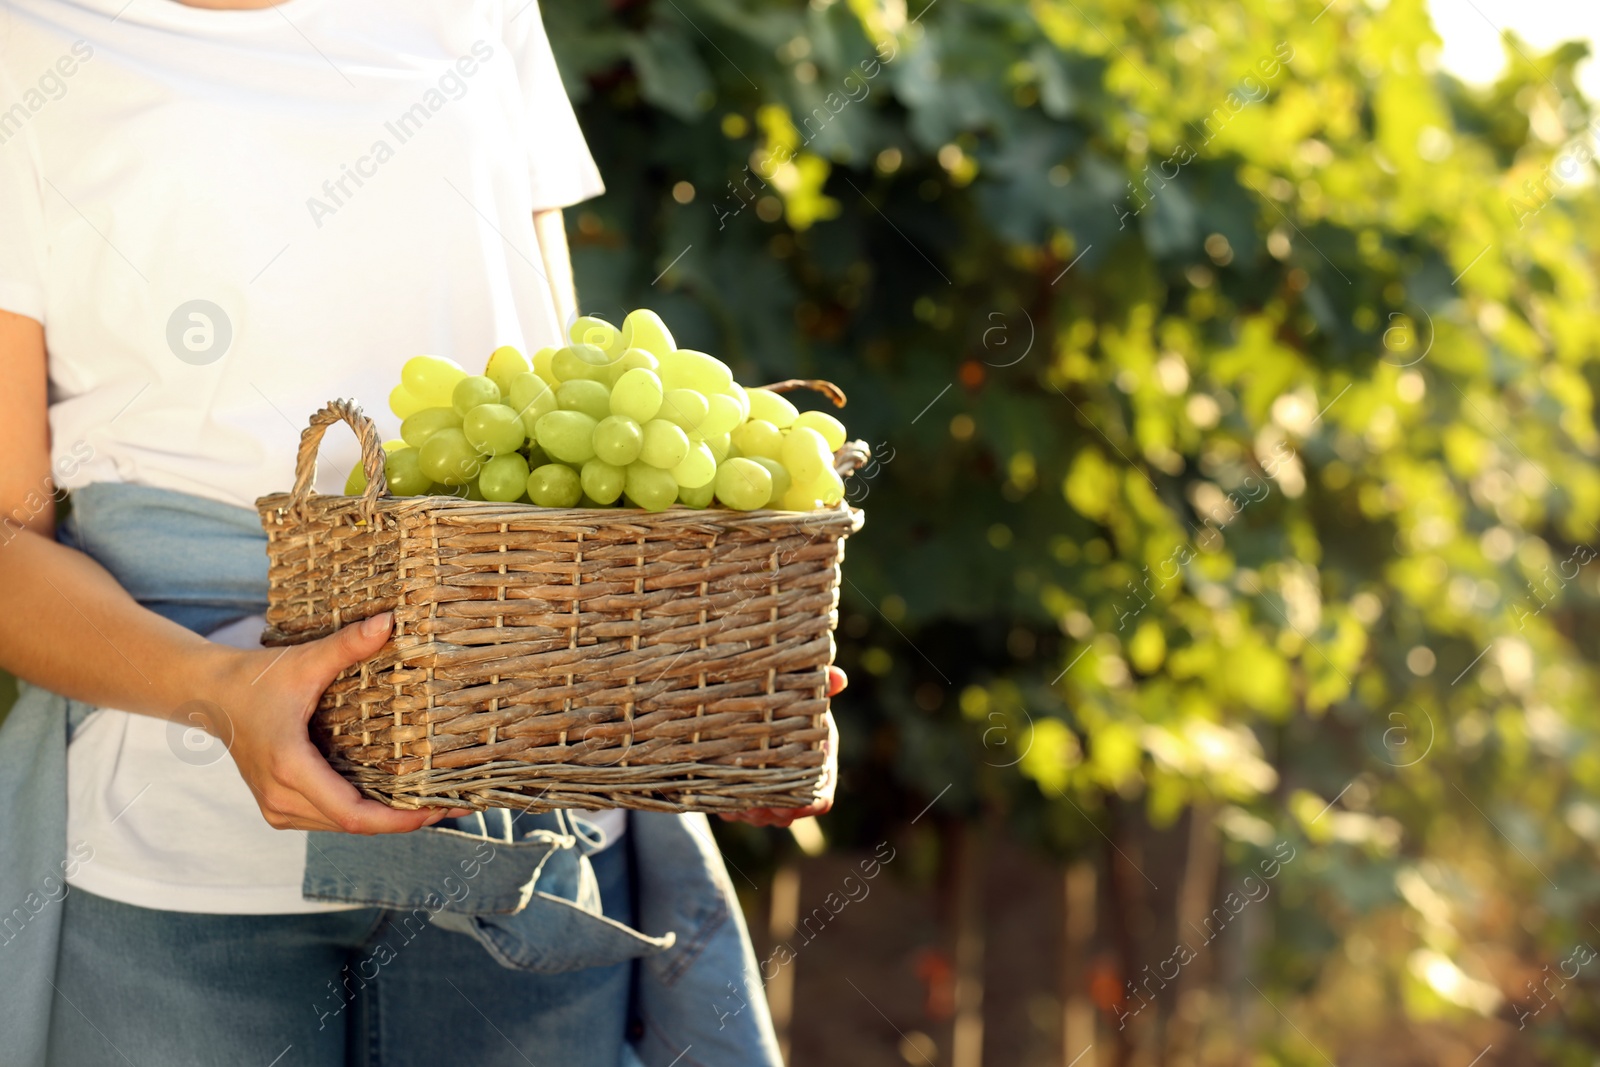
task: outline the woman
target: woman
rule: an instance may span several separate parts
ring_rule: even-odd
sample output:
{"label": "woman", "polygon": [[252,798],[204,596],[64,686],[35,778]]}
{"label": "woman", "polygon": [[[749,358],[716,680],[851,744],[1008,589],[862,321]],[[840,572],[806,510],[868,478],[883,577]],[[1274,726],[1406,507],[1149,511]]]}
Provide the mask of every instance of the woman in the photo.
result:
{"label": "woman", "polygon": [[[384,398],[405,356],[424,350],[478,359],[502,343],[528,350],[557,342],[575,307],[560,210],[603,191],[557,73],[535,3],[518,0],[9,0],[0,34],[0,443],[0,664],[31,684],[0,732],[0,801],[8,815],[0,884],[0,1061],[8,1065],[453,1063],[777,1063],[745,929],[700,817],[398,811],[361,798],[308,743],[306,718],[332,677],[380,649],[392,624],[385,615],[285,652],[259,648],[266,566],[252,500],[287,485],[304,416],[332,397]],[[55,530],[54,494],[72,490],[71,522]],[[345,470],[355,453],[329,443],[324,468]],[[784,823],[802,812],[771,812],[754,821]]]}

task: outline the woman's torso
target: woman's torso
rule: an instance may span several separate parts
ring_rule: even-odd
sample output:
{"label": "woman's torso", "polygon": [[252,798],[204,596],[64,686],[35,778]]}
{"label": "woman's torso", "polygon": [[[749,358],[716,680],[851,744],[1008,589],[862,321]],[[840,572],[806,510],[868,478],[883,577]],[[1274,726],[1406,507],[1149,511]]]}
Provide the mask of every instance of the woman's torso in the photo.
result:
{"label": "woman's torso", "polygon": [[[391,438],[398,427],[383,403],[406,358],[424,350],[477,365],[503,343],[526,349],[557,342],[560,334],[531,214],[597,194],[601,186],[548,54],[537,5],[486,0],[297,0],[261,11],[203,11],[168,0],[13,0],[0,33],[0,202],[0,306],[44,321],[49,355],[53,480],[66,489],[104,481],[145,484],[248,507],[257,496],[289,486],[299,435],[310,413],[335,396],[357,398]],[[304,835],[270,830],[226,752],[181,726],[103,708],[79,729],[69,755],[69,840],[99,843],[77,884],[127,903],[195,911],[260,913],[317,909],[299,898]],[[349,435],[329,434],[318,488],[336,492],[357,453]],[[249,645],[250,620],[219,637]]]}
{"label": "woman's torso", "polygon": [[[426,350],[473,364],[499,345],[540,346],[560,337],[530,217],[535,209],[596,194],[600,185],[565,98],[526,30],[540,18],[536,4],[519,13],[500,2],[298,0],[260,11],[209,11],[164,0],[13,0],[3,37],[0,127],[0,155],[9,157],[20,196],[37,198],[37,225],[9,211],[0,226],[0,286],[28,271],[7,262],[23,255],[36,262],[49,353],[56,482],[70,488],[96,481],[137,481],[242,505],[289,484],[297,439],[309,413],[334,396],[356,397],[390,437],[396,426],[383,404],[405,358]],[[324,467],[346,467],[356,455],[345,435],[330,435]]]}

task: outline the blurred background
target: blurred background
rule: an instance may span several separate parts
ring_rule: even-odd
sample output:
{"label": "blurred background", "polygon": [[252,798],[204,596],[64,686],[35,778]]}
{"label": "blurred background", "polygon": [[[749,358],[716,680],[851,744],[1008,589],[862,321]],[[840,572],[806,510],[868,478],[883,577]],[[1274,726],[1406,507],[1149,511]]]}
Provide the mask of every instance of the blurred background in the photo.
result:
{"label": "blurred background", "polygon": [[609,192],[567,214],[584,311],[605,316],[653,306],[685,344],[723,356],[741,381],[828,378],[851,397],[840,417],[877,452],[850,492],[869,519],[848,548],[837,645],[853,684],[835,703],[843,738],[843,783],[835,812],[789,831],[719,826],[794,1067],[1150,1067],[1154,1065],[1584,1065],[1600,1063],[1600,725],[1595,714],[1600,605],[1600,310],[1591,37],[1600,11],[1550,0],[1230,0],[563,0],[543,14]]}

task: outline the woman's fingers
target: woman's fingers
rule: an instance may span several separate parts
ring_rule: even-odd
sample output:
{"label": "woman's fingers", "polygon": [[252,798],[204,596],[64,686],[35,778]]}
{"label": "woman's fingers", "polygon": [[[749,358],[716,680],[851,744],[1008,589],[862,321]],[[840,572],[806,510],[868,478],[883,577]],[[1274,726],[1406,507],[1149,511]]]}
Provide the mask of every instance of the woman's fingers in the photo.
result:
{"label": "woman's fingers", "polygon": [[737,822],[742,822],[759,827],[765,827],[773,825],[773,809],[760,808],[743,811],[718,813],[724,821]]}
{"label": "woman's fingers", "polygon": [[[826,814],[832,807],[837,784],[838,731],[835,719],[830,711],[825,717],[829,734],[824,743],[825,763],[816,801],[806,807],[791,809],[759,808],[741,812],[720,813],[725,821],[739,821],[762,827],[774,826],[786,827],[801,818]],[[844,683],[843,671],[838,671],[840,689]]]}
{"label": "woman's fingers", "polygon": [[313,830],[336,831],[337,827],[327,820],[303,797],[291,790],[277,787],[269,790],[262,790],[252,785],[252,790],[266,822],[276,830]]}
{"label": "woman's fingers", "polygon": [[830,808],[837,785],[839,745],[837,721],[830,710],[825,716],[828,732],[823,749],[825,761],[819,800]]}
{"label": "woman's fingers", "polygon": [[[329,819],[303,797],[297,794],[287,794],[285,798],[280,798],[277,806],[270,809],[264,801],[261,806],[268,823],[276,829],[340,833],[345,831]],[[417,813],[425,816],[420,823],[423,828],[435,825],[449,816],[449,812],[433,809],[423,813]]]}
{"label": "woman's fingers", "polygon": [[274,767],[274,777],[284,786],[299,794],[333,830],[355,834],[372,834],[409,832],[435,821],[432,811],[400,811],[361,797],[358,791],[332,768],[307,740],[279,767]]}
{"label": "woman's fingers", "polygon": [[358,664],[376,654],[388,640],[393,627],[393,612],[385,612],[365,620],[349,624],[329,636],[304,646],[307,655],[315,670],[323,679],[323,687],[345,669]]}
{"label": "woman's fingers", "polygon": [[833,805],[833,798],[829,796],[806,807],[791,809],[760,808],[743,812],[725,813],[721,816],[726,820],[747,822],[753,825],[765,827],[787,827],[801,818],[819,816],[827,813]]}
{"label": "woman's fingers", "polygon": [[265,820],[276,828],[367,834],[404,833],[434,824],[462,810],[397,810],[365,798],[331,767],[308,737],[307,723],[328,683],[344,669],[368,659],[382,649],[393,631],[393,615],[388,612],[344,627],[328,637],[276,654],[255,656],[232,675],[224,701],[231,709],[230,752],[257,800]]}

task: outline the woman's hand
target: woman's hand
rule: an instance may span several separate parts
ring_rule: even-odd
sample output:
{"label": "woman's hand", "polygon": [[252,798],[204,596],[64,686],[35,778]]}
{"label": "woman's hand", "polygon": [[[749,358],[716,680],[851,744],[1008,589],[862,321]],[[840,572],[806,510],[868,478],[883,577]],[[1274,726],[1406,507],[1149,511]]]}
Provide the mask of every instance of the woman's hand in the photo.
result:
{"label": "woman's hand", "polygon": [[193,719],[225,743],[268,823],[278,829],[320,830],[362,834],[401,833],[432,825],[447,816],[468,814],[466,809],[401,811],[362,797],[355,787],[338,774],[309,739],[308,722],[324,691],[340,671],[375,654],[388,639],[393,623],[391,613],[348,625],[322,640],[280,649],[239,651],[225,659],[216,704],[201,704]]}
{"label": "woman's hand", "polygon": [[[788,809],[759,808],[741,812],[721,813],[724,820],[746,822],[758,826],[787,827],[797,819],[824,814],[831,809],[837,784],[838,764],[838,732],[833,716],[830,712],[825,716],[828,728],[828,736],[824,743],[825,765],[818,798],[814,803],[804,808]],[[830,665],[828,695],[834,696],[844,689],[848,680],[842,669]]]}

